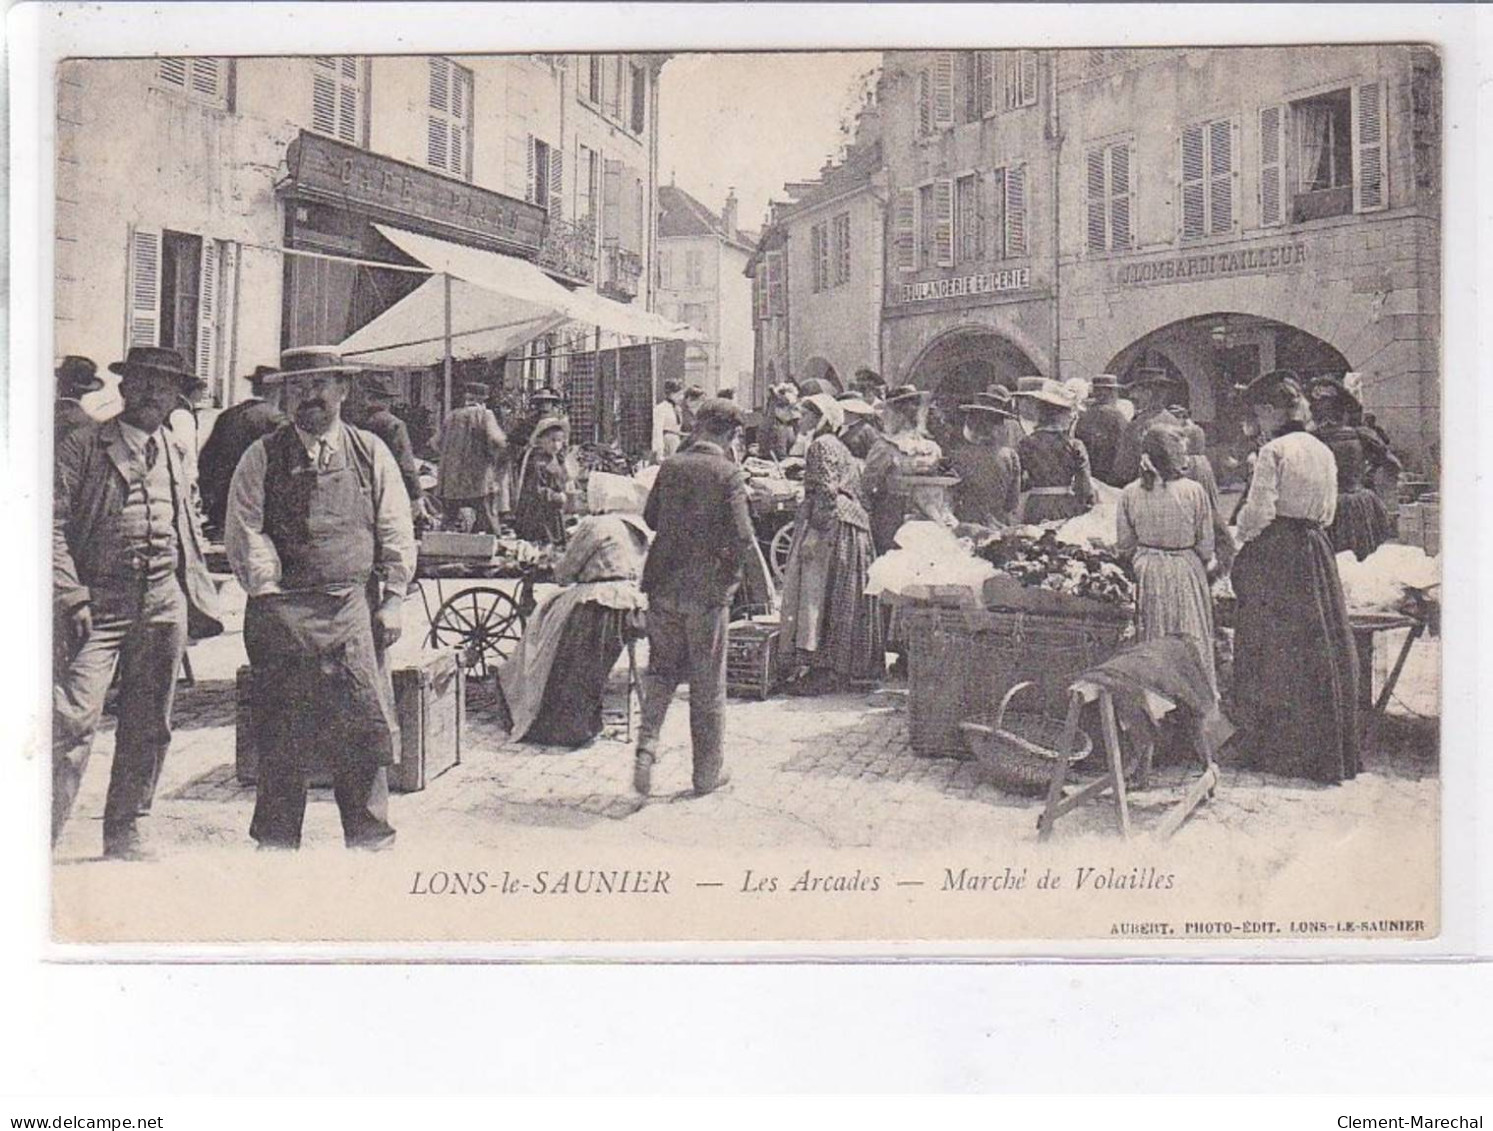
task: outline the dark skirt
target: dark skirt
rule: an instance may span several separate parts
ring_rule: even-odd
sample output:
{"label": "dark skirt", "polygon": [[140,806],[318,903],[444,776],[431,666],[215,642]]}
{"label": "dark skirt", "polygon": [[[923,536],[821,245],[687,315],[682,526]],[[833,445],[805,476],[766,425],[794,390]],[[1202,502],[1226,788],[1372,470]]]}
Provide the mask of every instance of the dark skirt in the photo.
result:
{"label": "dark skirt", "polygon": [[1339,493],[1334,522],[1327,532],[1335,552],[1352,551],[1358,560],[1363,561],[1392,535],[1392,523],[1384,503],[1374,491],[1366,487]]}
{"label": "dark skirt", "polygon": [[845,680],[862,681],[880,680],[885,674],[885,649],[882,617],[879,599],[865,594],[870,564],[874,556],[870,532],[845,522],[837,522],[824,602],[822,642],[820,647],[808,656],[810,668],[830,671]]}
{"label": "dark skirt", "polygon": [[1086,513],[1089,508],[1076,494],[1070,492],[1065,494],[1026,494],[1022,506],[1022,521],[1030,525],[1055,520],[1066,520]]}
{"label": "dark skirt", "polygon": [[1331,544],[1320,524],[1278,517],[1261,535],[1244,545],[1235,561],[1231,577],[1238,600],[1235,627],[1231,718],[1240,725],[1243,760],[1254,768],[1333,784],[1355,777],[1359,769],[1358,668],[1354,642]]}
{"label": "dark skirt", "polygon": [[583,602],[573,609],[562,633],[538,713],[522,740],[528,743],[576,748],[596,738],[603,729],[603,694],[611,672],[629,638],[638,637],[642,616],[637,612],[612,609],[593,602]]}

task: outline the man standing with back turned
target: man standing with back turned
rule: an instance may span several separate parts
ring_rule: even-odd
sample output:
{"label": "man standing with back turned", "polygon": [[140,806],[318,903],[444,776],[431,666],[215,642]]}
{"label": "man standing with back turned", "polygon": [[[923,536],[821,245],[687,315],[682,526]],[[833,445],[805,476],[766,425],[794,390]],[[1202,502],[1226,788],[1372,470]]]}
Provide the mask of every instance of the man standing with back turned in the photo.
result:
{"label": "man standing with back turned", "polygon": [[694,793],[704,796],[730,780],[723,766],[723,720],[726,697],[726,648],[731,598],[756,550],[743,472],[727,454],[742,431],[743,417],[738,405],[718,397],[703,402],[695,418],[693,444],[664,462],[645,506],[644,521],[657,533],[644,565],[641,588],[648,597],[649,666],[645,677],[641,726],[635,761],[634,787],[643,796],[650,792],[660,732],[677,684],[689,682]]}
{"label": "man standing with back turned", "polygon": [[401,605],[416,563],[409,501],[393,457],[379,438],[340,419],[355,371],[330,348],[301,348],[282,354],[284,407],[293,422],[252,444],[239,463],[231,484],[225,538],[230,565],[248,595],[243,637],[253,673],[251,713],[260,760],[257,799],[249,834],[264,848],[298,849],[307,798],[307,772],[315,765],[329,762],[346,845],[351,848],[380,848],[396,836],[387,819],[387,767],[394,759],[398,730],[392,686],[382,653],[401,635]]}

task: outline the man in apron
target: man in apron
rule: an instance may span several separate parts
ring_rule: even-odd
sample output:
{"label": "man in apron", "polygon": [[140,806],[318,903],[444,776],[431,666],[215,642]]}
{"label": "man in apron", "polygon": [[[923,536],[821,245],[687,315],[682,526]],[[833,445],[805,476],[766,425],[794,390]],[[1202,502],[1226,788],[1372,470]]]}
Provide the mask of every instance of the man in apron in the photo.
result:
{"label": "man in apron", "polygon": [[333,350],[318,347],[288,350],[282,355],[283,403],[291,422],[249,447],[236,470],[230,491],[225,537],[229,562],[248,596],[243,633],[253,673],[251,715],[259,758],[258,796],[249,834],[264,848],[299,848],[310,768],[330,765],[346,845],[357,848],[385,848],[396,836],[387,819],[387,765],[396,759],[397,720],[384,652],[400,635],[402,601],[414,571],[416,554],[409,500],[393,456],[378,437],[342,422],[341,411],[355,373]]}

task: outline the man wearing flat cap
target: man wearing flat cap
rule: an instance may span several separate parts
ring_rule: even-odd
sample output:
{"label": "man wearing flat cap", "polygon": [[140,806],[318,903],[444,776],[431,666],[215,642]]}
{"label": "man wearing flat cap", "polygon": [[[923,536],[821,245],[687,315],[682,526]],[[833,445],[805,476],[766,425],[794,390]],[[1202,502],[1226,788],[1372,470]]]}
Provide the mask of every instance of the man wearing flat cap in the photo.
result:
{"label": "man wearing flat cap", "polygon": [[186,382],[195,379],[177,350],[132,346],[125,360],[109,367],[121,376],[122,412],[112,420],[80,426],[61,441],[56,452],[53,527],[53,585],[56,630],[67,645],[54,685],[52,839],[55,844],[69,815],[88,760],[96,727],[116,668],[120,674],[118,730],[103,818],[103,854],[126,859],[143,855],[137,819],[149,811],[160,769],[171,739],[170,721],[177,673],[190,635],[209,636],[221,632],[216,589],[208,573],[182,460],[163,426]]}
{"label": "man wearing flat cap", "polygon": [[299,848],[310,768],[329,764],[346,845],[352,848],[381,848],[396,836],[388,820],[387,766],[395,760],[399,731],[384,651],[400,637],[402,602],[414,571],[416,555],[409,501],[393,458],[381,439],[340,419],[356,371],[329,347],[285,350],[281,362],[283,407],[292,421],[251,445],[239,462],[231,483],[225,535],[229,563],[248,597],[243,636],[252,670],[250,713],[259,760],[258,792],[250,833],[262,848]]}
{"label": "man wearing flat cap", "polygon": [[221,531],[225,520],[229,488],[234,470],[243,454],[256,440],[271,433],[286,422],[275,401],[279,384],[277,368],[260,364],[248,378],[252,396],[225,409],[218,415],[198,458],[199,484],[208,529]]}
{"label": "man wearing flat cap", "polygon": [[1145,434],[1151,427],[1159,425],[1180,428],[1182,423],[1166,409],[1168,398],[1176,389],[1176,383],[1161,369],[1142,369],[1127,388],[1136,406],[1135,415],[1125,428],[1117,448],[1112,473],[1114,486],[1127,485],[1138,477],[1140,472],[1141,442]]}
{"label": "man wearing flat cap", "polygon": [[470,508],[476,515],[475,532],[499,534],[501,514],[509,509],[508,466],[508,440],[487,403],[490,391],[486,384],[473,382],[464,387],[464,404],[447,415],[442,427],[437,493],[446,512],[451,515],[461,508]]}
{"label": "man wearing flat cap", "polygon": [[103,388],[104,382],[97,376],[95,362],[85,357],[70,355],[62,360],[55,369],[56,389],[56,400],[54,412],[54,443],[60,444],[61,440],[77,428],[92,423],[95,419],[81,404],[81,397]]}

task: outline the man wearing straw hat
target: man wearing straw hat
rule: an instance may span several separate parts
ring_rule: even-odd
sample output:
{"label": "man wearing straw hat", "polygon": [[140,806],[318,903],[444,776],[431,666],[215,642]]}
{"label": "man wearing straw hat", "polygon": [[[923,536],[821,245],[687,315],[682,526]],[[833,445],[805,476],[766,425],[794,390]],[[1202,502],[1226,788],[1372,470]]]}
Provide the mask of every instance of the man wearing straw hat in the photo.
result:
{"label": "man wearing straw hat", "polygon": [[475,532],[497,534],[500,530],[500,516],[508,508],[507,483],[508,441],[487,403],[490,390],[487,384],[472,382],[464,385],[464,405],[448,414],[442,426],[437,492],[447,513],[452,514],[462,508],[470,508],[476,516]]}
{"label": "man wearing straw hat", "polygon": [[310,768],[329,763],[346,845],[353,848],[381,848],[396,836],[388,821],[386,766],[394,760],[399,731],[384,650],[400,637],[402,603],[414,570],[416,553],[408,498],[392,455],[376,436],[345,423],[340,415],[356,371],[331,348],[288,349],[282,356],[283,400],[291,422],[251,446],[240,461],[231,483],[225,538],[230,565],[248,597],[243,634],[252,669],[251,718],[259,761],[258,793],[250,833],[262,848],[299,848]]}
{"label": "man wearing straw hat", "polygon": [[1180,429],[1183,423],[1166,409],[1168,395],[1176,386],[1176,382],[1161,369],[1147,368],[1139,371],[1135,380],[1126,387],[1136,405],[1136,411],[1121,437],[1113,465],[1113,485],[1124,486],[1139,477],[1142,438],[1151,427],[1161,425]]}
{"label": "man wearing straw hat", "polygon": [[54,682],[52,838],[55,843],[69,815],[83,775],[111,679],[118,667],[121,687],[118,728],[103,817],[104,855],[131,859],[142,854],[136,820],[147,812],[171,737],[170,721],[176,680],[189,635],[208,636],[221,632],[216,589],[207,571],[201,537],[180,455],[163,426],[185,384],[195,378],[178,351],[137,346],[109,369],[121,375],[122,412],[111,421],[82,426],[63,439],[56,452],[53,527],[53,584],[56,631],[66,641]]}

